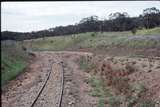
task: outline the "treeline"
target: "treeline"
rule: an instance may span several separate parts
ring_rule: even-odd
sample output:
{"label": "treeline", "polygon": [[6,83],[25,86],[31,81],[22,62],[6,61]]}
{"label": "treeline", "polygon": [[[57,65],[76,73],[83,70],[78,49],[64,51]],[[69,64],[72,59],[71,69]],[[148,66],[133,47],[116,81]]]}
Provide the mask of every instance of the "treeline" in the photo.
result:
{"label": "treeline", "polygon": [[130,17],[128,13],[125,12],[121,13],[120,12],[112,13],[109,15],[109,19],[107,20],[100,20],[99,21],[98,16],[92,16],[85,18],[84,18],[78,23],[74,25],[63,26],[59,26],[54,28],[50,28],[50,29],[33,32],[21,33],[23,32],[15,32],[7,31],[1,32],[2,36],[1,35],[1,40],[19,40],[32,39],[46,37],[55,36],[72,34],[88,32],[98,32],[121,31],[131,31],[129,30],[136,32],[136,28],[137,29],[147,28],[145,29],[153,28],[159,26],[160,26],[160,10],[154,7],[150,8],[144,9],[142,14],[137,17]]}

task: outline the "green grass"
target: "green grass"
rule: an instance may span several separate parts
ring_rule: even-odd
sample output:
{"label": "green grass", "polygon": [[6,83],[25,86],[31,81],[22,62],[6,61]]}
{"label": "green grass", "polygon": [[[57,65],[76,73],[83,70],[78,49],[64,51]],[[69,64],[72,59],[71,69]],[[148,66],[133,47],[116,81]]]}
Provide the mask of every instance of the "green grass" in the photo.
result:
{"label": "green grass", "polygon": [[102,98],[99,98],[98,105],[98,107],[105,107],[105,100],[102,96]]}
{"label": "green grass", "polygon": [[90,72],[90,70],[95,68],[95,65],[91,63],[89,61],[88,62],[86,57],[85,57],[81,57],[79,61],[80,70],[81,69],[82,69],[86,72]]}
{"label": "green grass", "polygon": [[83,33],[81,34],[75,34],[74,36],[72,35],[68,36],[64,36],[50,37],[46,38],[43,40],[44,39],[39,39],[31,41],[26,41],[26,43],[25,41],[26,45],[30,46],[28,45],[32,44],[32,49],[35,50],[52,50],[56,51],[61,50],[65,50],[67,48],[71,48],[76,46],[74,45],[80,43],[84,40],[88,38],[89,35],[90,37],[90,33]]}
{"label": "green grass", "polygon": [[90,95],[94,97],[98,97],[99,98],[98,103],[98,105],[96,106],[101,107],[105,107],[105,97],[108,96],[112,96],[112,95],[108,89],[106,89],[106,88],[103,81],[99,78],[95,77],[97,76],[91,76],[93,77],[89,78],[89,83],[91,86],[93,88],[89,94]]}
{"label": "green grass", "polygon": [[6,42],[2,41],[4,42],[1,42],[1,50],[2,48],[1,55],[1,86],[3,86],[10,80],[14,79],[17,75],[23,71],[23,70],[27,65],[27,61],[28,57],[26,53],[21,49],[21,45],[16,42],[17,43],[12,44],[8,44],[9,42],[10,41]]}
{"label": "green grass", "polygon": [[103,81],[99,79],[97,79],[97,78],[93,76],[93,78],[92,76],[89,80],[90,85],[94,88],[93,89],[90,94],[92,96],[98,97],[102,97],[106,96],[105,89],[104,84],[103,86]]}
{"label": "green grass", "polygon": [[140,107],[155,107],[155,102],[151,100],[146,100],[142,102],[141,102],[139,106]]}
{"label": "green grass", "polygon": [[143,35],[148,35],[152,34],[157,35],[158,34],[159,36],[160,32],[160,27],[155,27],[157,28],[149,29],[138,30],[136,34]]}
{"label": "green grass", "polygon": [[[44,39],[39,39],[33,40],[33,42],[30,41],[29,43],[27,40],[26,45],[33,43],[32,44],[32,49],[35,50],[54,50],[54,51],[71,49],[84,48],[92,48],[94,49],[102,47],[108,47],[119,46],[133,48],[146,48],[159,47],[160,45],[160,41],[158,40],[148,40],[150,39],[142,40],[140,39],[136,40],[132,39],[134,40],[128,39],[133,36],[134,36],[130,31],[126,31],[124,32],[106,32],[102,33],[98,32],[94,33],[92,32],[76,34],[72,35],[68,35],[53,37],[47,37]],[[159,36],[160,32],[160,27],[156,27],[158,28],[138,30],[136,35],[139,36],[144,37],[152,35]]]}
{"label": "green grass", "polygon": [[4,66],[6,66],[4,71],[2,71],[1,78],[2,79],[1,82],[2,85],[6,83],[8,81],[15,78],[20,72],[23,72],[21,71],[25,68],[26,64],[24,61],[20,60],[16,60],[16,62],[13,58],[14,61],[13,61],[10,59],[4,58],[6,59],[2,59],[2,61],[1,61]]}
{"label": "green grass", "polygon": [[110,107],[120,107],[121,102],[119,97],[117,96],[113,96],[109,97],[109,100],[108,100]]}

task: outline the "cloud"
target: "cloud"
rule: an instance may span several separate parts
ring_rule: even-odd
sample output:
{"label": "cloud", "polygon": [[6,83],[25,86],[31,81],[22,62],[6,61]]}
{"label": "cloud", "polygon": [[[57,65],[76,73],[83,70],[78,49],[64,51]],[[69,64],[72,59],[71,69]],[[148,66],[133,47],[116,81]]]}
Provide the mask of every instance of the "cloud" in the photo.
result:
{"label": "cloud", "polygon": [[100,19],[103,18],[107,18],[107,16],[111,13],[119,11],[120,12],[127,12],[132,16],[136,16],[142,13],[143,9],[155,6],[155,7],[160,9],[160,6],[158,5],[159,1],[87,1],[83,2],[81,1],[75,2],[72,1],[68,2],[2,2],[2,6],[1,11],[2,22],[1,29],[3,30],[22,31],[26,31],[39,30],[57,26],[62,25],[73,24],[77,22],[81,19],[92,15],[96,15],[100,17]]}

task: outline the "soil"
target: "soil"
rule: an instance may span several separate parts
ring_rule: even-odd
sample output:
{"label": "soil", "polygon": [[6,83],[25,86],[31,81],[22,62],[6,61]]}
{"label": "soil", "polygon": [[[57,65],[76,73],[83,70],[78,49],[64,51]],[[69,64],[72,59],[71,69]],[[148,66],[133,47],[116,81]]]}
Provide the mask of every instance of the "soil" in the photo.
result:
{"label": "soil", "polygon": [[[7,84],[3,90],[1,95],[2,101],[2,107],[30,107],[31,104],[36,97],[39,90],[42,86],[51,69],[51,75],[43,92],[35,105],[37,107],[57,107],[58,102],[59,100],[61,84],[61,79],[62,74],[61,73],[64,69],[64,88],[62,100],[62,107],[97,107],[98,99],[97,97],[93,97],[88,94],[92,87],[84,81],[91,76],[90,74],[85,72],[79,68],[77,61],[81,56],[92,56],[96,57],[95,54],[87,52],[90,49],[83,50],[81,49],[82,52],[63,51],[59,52],[37,52],[35,60],[34,60],[23,74],[19,75],[16,79],[11,81]],[[148,58],[139,58],[121,57],[123,56],[116,57],[112,54],[113,50],[112,52],[107,54],[107,55],[103,53],[103,57],[99,56],[101,59],[108,61],[112,59],[113,66],[118,67],[123,67],[127,63],[131,63],[136,67],[137,71],[127,76],[130,78],[129,82],[134,84],[140,82],[144,84],[147,89],[147,94],[144,95],[144,97],[152,99],[159,101],[160,99],[160,59]],[[152,55],[150,56],[156,56],[160,52],[156,50],[156,54]],[[116,53],[118,50],[115,49],[114,53]],[[52,64],[53,61],[56,64]],[[99,62],[98,58],[96,61]],[[147,56],[149,54],[144,54]],[[149,52],[149,50],[146,51]]]}
{"label": "soil", "polygon": [[[58,107],[59,97],[60,99],[61,78],[61,73],[63,68],[64,70],[64,91],[62,99],[62,107],[68,107],[72,106],[79,107],[90,107],[88,106],[94,107],[96,104],[97,99],[88,95],[86,90],[88,90],[89,92],[90,86],[83,80],[86,78],[82,71],[80,71],[76,62],[74,61],[82,55],[86,56],[87,55],[92,55],[91,53],[73,52],[67,52],[63,51],[65,52],[46,52],[36,53],[36,59],[31,63],[26,72],[25,72],[21,75],[20,75],[14,80],[10,81],[4,89],[4,90],[1,95],[2,97],[2,107],[30,107],[34,99],[36,98],[37,94],[41,88],[45,81],[48,74],[52,66],[52,69],[50,77],[42,93],[34,106],[37,107],[54,107]],[[63,67],[58,65],[51,65],[51,62],[57,62],[55,63],[63,62],[64,66]]]}

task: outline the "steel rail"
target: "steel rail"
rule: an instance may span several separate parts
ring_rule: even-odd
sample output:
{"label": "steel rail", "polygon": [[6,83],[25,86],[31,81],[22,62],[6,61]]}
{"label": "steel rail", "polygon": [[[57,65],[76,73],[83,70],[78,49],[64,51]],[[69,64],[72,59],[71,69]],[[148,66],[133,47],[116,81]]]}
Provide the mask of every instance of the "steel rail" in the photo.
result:
{"label": "steel rail", "polygon": [[60,62],[62,67],[62,71],[61,84],[61,92],[59,97],[61,98],[59,98],[58,107],[60,107],[62,106],[62,99],[64,87],[64,68],[62,60],[61,62]]}
{"label": "steel rail", "polygon": [[[62,70],[61,83],[61,87],[60,94],[58,102],[58,107],[61,107],[62,99],[63,94],[64,82],[64,73],[63,62],[62,61],[56,64],[61,64]],[[50,71],[43,85],[39,91],[36,97],[32,103],[30,107],[34,107],[34,106],[37,101],[39,97],[43,91],[47,83],[47,81],[48,81],[52,70],[52,66],[51,67]],[[56,62],[52,62],[51,65],[52,65],[55,63]]]}
{"label": "steel rail", "polygon": [[[42,92],[47,83],[47,81],[48,81],[52,70],[52,66],[51,67],[50,71],[43,85],[39,91],[36,97],[32,103],[30,107],[34,107],[35,104]],[[52,62],[51,65],[53,65],[53,63],[56,63],[54,62]]]}

